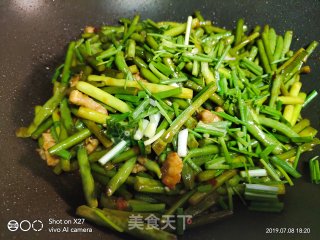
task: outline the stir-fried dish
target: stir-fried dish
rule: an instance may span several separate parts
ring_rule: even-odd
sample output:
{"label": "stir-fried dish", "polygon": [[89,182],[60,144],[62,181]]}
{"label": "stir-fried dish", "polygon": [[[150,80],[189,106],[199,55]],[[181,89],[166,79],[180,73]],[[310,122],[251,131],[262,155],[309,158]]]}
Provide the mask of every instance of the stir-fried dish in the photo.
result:
{"label": "stir-fried dish", "polygon": [[[84,205],[77,208],[76,214],[100,225],[144,239],[175,239],[187,229],[219,220],[232,214],[234,200],[243,202],[253,211],[281,212],[284,206],[278,195],[285,195],[285,186],[294,186],[294,179],[301,176],[297,167],[302,154],[313,149],[320,141],[316,138],[317,130],[311,126],[309,120],[301,116],[301,112],[317,95],[317,90],[307,93],[301,91],[303,75],[310,72],[310,66],[304,65],[318,44],[315,40],[309,46],[294,51],[290,49],[293,31],[286,31],[283,36],[270,26],[256,26],[251,32],[240,18],[233,31],[221,28],[204,19],[200,12],[195,12],[194,17],[189,16],[186,22],[155,22],[150,19],[142,20],[138,15],[131,19],[122,18],[118,26],[103,25],[99,28],[87,26],[79,39],[69,43],[64,63],[57,68],[52,79],[53,95],[44,105],[35,107],[35,116],[30,126],[17,131],[18,137],[29,137],[38,140],[40,155],[57,175],[71,172],[80,173],[84,197]],[[310,160],[311,181],[320,184],[319,162],[316,156]]]}

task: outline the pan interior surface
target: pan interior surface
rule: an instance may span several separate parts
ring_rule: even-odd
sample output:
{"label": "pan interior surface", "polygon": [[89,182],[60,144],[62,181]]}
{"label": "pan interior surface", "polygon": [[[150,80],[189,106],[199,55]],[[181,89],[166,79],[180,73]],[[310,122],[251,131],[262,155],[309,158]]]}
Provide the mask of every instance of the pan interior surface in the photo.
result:
{"label": "pan interior surface", "polygon": [[[81,0],[61,1],[19,0],[15,1],[3,0],[0,4],[0,21],[2,29],[0,36],[1,46],[0,50],[1,60],[0,77],[1,81],[0,94],[1,119],[0,132],[1,159],[0,178],[1,186],[0,239],[84,239],[119,239],[130,238],[93,225],[87,221],[79,227],[92,228],[93,233],[53,233],[48,230],[52,227],[58,227],[59,224],[52,224],[53,220],[74,220],[76,207],[84,203],[80,177],[76,174],[66,174],[58,177],[48,168],[35,151],[37,144],[31,140],[17,139],[14,134],[18,127],[28,125],[32,119],[34,106],[43,104],[51,95],[51,84],[50,80],[55,68],[63,62],[68,42],[77,38],[86,25],[116,24],[119,18],[124,17],[130,18],[139,13],[142,19],[150,18],[155,21],[167,20],[184,21],[196,10],[200,10],[206,19],[213,20],[217,26],[233,29],[238,18],[243,17],[250,30],[255,26],[268,24],[281,34],[290,29],[294,32],[293,50],[305,46],[314,40],[320,41],[319,17],[320,13],[320,1],[315,0],[297,1],[281,1],[269,0],[265,1],[233,0],[218,1],[168,0],[157,0],[153,1],[139,0],[110,1],[104,0],[91,1]],[[295,186],[286,188],[287,192],[284,197],[285,209],[281,214],[250,212],[238,202],[236,205],[234,216],[218,223],[187,231],[182,239],[264,239],[317,239],[320,235],[319,220],[320,187],[310,183],[307,160],[320,153],[319,148],[314,152],[305,154],[300,164],[299,168],[303,174],[302,178],[295,181]],[[309,92],[314,89],[320,90],[320,51],[319,46],[308,62],[312,69],[311,73],[302,77],[304,91]],[[7,223],[12,220],[42,221],[45,228],[41,231],[9,231]],[[310,120],[315,128],[320,129],[320,101],[317,99],[303,111],[303,115]],[[290,228],[301,229],[310,228],[310,233],[281,234],[283,235],[268,233],[269,228]]]}

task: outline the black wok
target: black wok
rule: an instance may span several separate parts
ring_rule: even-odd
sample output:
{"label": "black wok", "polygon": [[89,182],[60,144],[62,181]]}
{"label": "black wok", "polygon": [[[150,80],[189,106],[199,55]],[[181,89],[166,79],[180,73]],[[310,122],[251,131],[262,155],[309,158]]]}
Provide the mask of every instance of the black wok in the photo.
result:
{"label": "black wok", "polygon": [[[116,239],[129,238],[92,225],[86,222],[81,227],[92,227],[93,233],[49,233],[49,227],[58,225],[49,225],[50,219],[72,220],[75,216],[75,208],[84,202],[81,190],[79,176],[72,175],[55,176],[35,152],[36,143],[30,140],[17,139],[13,132],[20,126],[29,124],[33,116],[33,106],[42,104],[51,94],[50,79],[56,66],[63,61],[67,43],[78,36],[81,28],[87,25],[115,24],[120,17],[130,17],[139,12],[143,19],[186,21],[186,17],[199,9],[207,19],[211,19],[220,26],[230,28],[235,26],[235,21],[242,16],[250,28],[256,25],[270,24],[282,35],[286,29],[293,29],[295,38],[293,49],[304,46],[314,40],[320,40],[319,18],[320,14],[320,1],[312,0],[272,1],[274,0],[256,1],[243,0],[205,1],[181,0],[177,1],[161,0],[134,0],[114,1],[100,0],[96,1],[76,0],[63,1],[59,0],[0,0],[0,54],[1,58],[0,73],[1,84],[0,89],[0,127],[0,212],[0,239]],[[283,214],[270,214],[250,212],[237,203],[234,216],[222,222],[186,232],[183,239],[319,239],[320,235],[320,207],[320,187],[310,183],[308,170],[305,161],[313,155],[306,154],[301,162],[299,167],[304,174],[303,178],[296,181],[294,188],[287,187],[287,193],[284,198],[285,208]],[[308,92],[313,89],[320,89],[320,64],[318,47],[309,62],[312,68],[312,73],[303,77],[303,89]],[[30,222],[37,220],[43,221],[43,230],[9,231],[7,225],[10,220],[15,220],[19,223],[25,219]],[[311,119],[313,126],[319,129],[320,103],[319,98],[304,110],[304,115]],[[311,233],[273,234],[265,233],[270,228],[282,228],[310,228]],[[40,230],[41,224],[36,221],[35,229]],[[23,229],[27,229],[28,223],[24,221]],[[319,149],[314,154],[320,154]]]}

